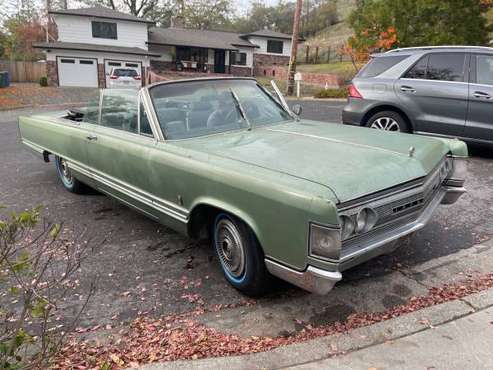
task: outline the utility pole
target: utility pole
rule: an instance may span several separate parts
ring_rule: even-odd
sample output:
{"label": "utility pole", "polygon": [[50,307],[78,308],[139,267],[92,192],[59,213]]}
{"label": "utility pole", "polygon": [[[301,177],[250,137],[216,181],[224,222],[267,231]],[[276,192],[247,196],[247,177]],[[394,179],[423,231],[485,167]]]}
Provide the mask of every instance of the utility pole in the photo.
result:
{"label": "utility pole", "polygon": [[302,0],[296,0],[296,7],[294,17],[292,36],[292,42],[291,53],[288,70],[287,95],[294,95],[294,84],[295,86],[294,76],[296,72],[298,42],[299,38],[300,18],[302,7]]}

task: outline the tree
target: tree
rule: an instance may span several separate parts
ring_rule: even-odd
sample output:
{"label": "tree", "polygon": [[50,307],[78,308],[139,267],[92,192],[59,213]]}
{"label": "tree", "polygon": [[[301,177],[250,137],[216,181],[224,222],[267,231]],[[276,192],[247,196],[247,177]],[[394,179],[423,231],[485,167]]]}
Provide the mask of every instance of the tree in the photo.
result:
{"label": "tree", "polygon": [[349,22],[354,31],[355,35],[351,42],[353,47],[360,49],[384,49],[378,45],[378,41],[382,36],[382,32],[386,32],[392,27],[395,31],[395,41],[392,46],[406,47],[413,46],[458,44],[471,45],[487,45],[489,29],[484,15],[485,7],[480,5],[485,0],[443,0],[439,1],[431,0],[368,0],[359,2],[358,6],[350,15]]}
{"label": "tree", "polygon": [[[33,42],[46,41],[46,23],[40,11],[36,7],[35,1],[22,1],[22,6],[16,12],[5,17],[2,25],[3,33],[3,37],[0,37],[1,46],[5,58],[13,60],[26,60],[28,61],[41,59],[44,56],[42,52],[32,47]],[[56,37],[56,26],[51,22],[49,32],[52,37]]]}
{"label": "tree", "polygon": [[[150,15],[159,18],[160,12],[165,10],[165,12],[174,7],[174,0],[81,0],[82,3],[87,6],[101,6],[116,10],[136,16],[146,18]],[[156,18],[150,19],[153,20]]]}
{"label": "tree", "polygon": [[338,19],[337,16],[337,6],[336,1],[332,0],[319,0],[310,2],[310,6],[305,7],[306,12],[301,30],[304,36],[313,35],[322,30],[336,23]]}
{"label": "tree", "polygon": [[232,23],[232,29],[238,32],[245,33],[261,30],[267,28],[276,31],[290,34],[292,31],[295,7],[295,2],[286,2],[280,1],[276,6],[265,6],[265,4],[261,2],[252,2],[250,10],[246,16],[238,18]]}
{"label": "tree", "polygon": [[181,15],[184,17],[186,26],[194,29],[221,29],[228,28],[232,22],[230,21],[233,11],[230,0],[189,0],[184,2],[183,14]]}

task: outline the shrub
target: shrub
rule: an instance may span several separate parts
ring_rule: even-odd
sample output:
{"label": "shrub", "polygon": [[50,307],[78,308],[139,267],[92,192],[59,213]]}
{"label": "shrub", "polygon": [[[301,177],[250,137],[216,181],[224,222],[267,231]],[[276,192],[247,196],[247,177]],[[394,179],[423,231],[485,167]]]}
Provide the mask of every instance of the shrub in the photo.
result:
{"label": "shrub", "polygon": [[47,76],[42,76],[39,81],[40,86],[44,87],[48,86],[48,83]]}
{"label": "shrub", "polygon": [[333,89],[324,89],[320,90],[314,94],[315,99],[316,98],[346,98],[348,95],[348,91],[347,87],[341,87],[343,88]]}
{"label": "shrub", "polygon": [[[79,313],[66,325],[57,325],[55,318],[63,316],[60,304],[72,288],[72,278],[80,266],[86,248],[58,237],[62,226],[40,221],[39,209],[18,213],[0,213],[0,369],[12,370],[16,369],[37,369],[49,367],[51,361],[61,347],[67,334],[74,329],[77,321],[87,302],[83,303]],[[89,292],[87,300],[93,293]]]}

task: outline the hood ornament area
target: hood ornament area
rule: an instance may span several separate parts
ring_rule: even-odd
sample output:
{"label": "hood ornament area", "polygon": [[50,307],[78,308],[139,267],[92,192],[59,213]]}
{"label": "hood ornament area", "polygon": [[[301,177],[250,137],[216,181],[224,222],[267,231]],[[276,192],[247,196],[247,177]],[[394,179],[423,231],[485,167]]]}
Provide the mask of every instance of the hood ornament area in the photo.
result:
{"label": "hood ornament area", "polygon": [[409,157],[414,157],[415,154],[415,150],[416,151],[414,146],[411,146],[409,149]]}

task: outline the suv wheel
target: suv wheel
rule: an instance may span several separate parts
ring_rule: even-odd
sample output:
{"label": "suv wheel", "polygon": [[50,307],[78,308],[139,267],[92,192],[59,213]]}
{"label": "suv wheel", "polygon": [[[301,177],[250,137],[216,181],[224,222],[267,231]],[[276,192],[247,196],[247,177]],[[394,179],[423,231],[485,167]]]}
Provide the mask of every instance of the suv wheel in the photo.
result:
{"label": "suv wheel", "polygon": [[383,111],[375,114],[367,121],[366,125],[367,127],[386,131],[403,132],[409,132],[409,128],[406,121],[404,119],[399,113],[392,111]]}

